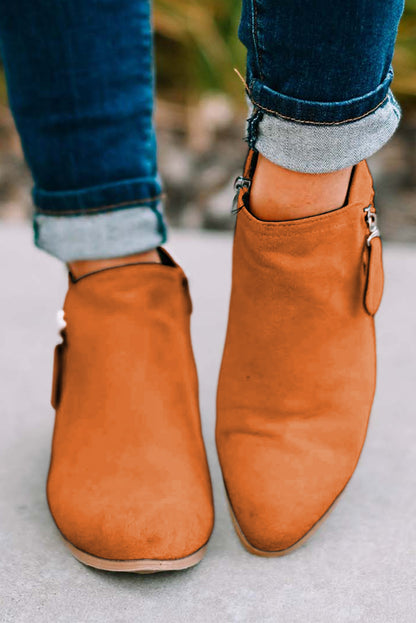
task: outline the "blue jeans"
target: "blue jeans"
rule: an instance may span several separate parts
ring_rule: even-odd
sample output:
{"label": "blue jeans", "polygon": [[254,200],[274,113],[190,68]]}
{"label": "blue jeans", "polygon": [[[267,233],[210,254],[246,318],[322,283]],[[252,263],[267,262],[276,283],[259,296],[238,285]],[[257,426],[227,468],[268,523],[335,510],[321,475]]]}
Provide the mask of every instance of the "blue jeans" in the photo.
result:
{"label": "blue jeans", "polygon": [[404,0],[355,0],[327,2],[323,0],[243,0],[243,11],[238,34],[247,49],[247,92],[250,109],[248,124],[248,142],[268,159],[289,169],[310,173],[321,173],[342,169],[370,156],[383,146],[395,131],[400,119],[400,109],[390,89],[393,73],[391,65],[398,25],[404,8]]}
{"label": "blue jeans", "polygon": [[[34,218],[35,244],[63,260],[112,257],[148,250],[166,241],[166,229],[162,214],[162,190],[157,168],[155,132],[152,119],[154,89],[151,11],[150,0],[0,0],[0,46],[6,73],[10,104],[34,181],[33,197],[36,208]],[[354,164],[380,148],[396,129],[401,112],[389,88],[392,76],[390,66],[403,0],[334,0],[329,3],[324,0],[244,0],[239,36],[247,48],[247,93],[250,109],[247,138],[250,145],[278,164],[298,171],[323,172]]]}

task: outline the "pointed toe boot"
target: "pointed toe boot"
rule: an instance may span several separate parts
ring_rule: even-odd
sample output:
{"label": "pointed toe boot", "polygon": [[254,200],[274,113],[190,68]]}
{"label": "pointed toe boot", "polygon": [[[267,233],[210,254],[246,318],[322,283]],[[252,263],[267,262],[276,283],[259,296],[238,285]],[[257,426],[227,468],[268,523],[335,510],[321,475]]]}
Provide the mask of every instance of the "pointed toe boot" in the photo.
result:
{"label": "pointed toe boot", "polygon": [[132,264],[101,270],[78,279],[70,278],[64,309],[65,327],[62,331],[63,342],[56,347],[52,403],[57,409],[47,490],[48,501],[53,518],[71,552],[83,563],[104,570],[147,572],[184,569],[201,561],[213,526],[213,507],[210,478],[202,436],[198,403],[198,385],[190,338],[191,303],[186,278],[182,269],[162,250],[164,264]]}
{"label": "pointed toe boot", "polygon": [[233,273],[228,326],[218,387],[216,442],[225,485],[236,530],[246,548],[254,554],[275,556],[287,553],[305,541],[327,515],[345,488],[355,469],[364,443],[375,390],[376,362],[374,319],[382,295],[383,279],[381,244],[376,223],[371,175],[364,161],[354,168],[346,206],[324,214],[283,222],[263,222],[252,216],[249,207],[249,189],[257,154],[250,150],[243,177],[238,180],[238,205],[233,254]]}

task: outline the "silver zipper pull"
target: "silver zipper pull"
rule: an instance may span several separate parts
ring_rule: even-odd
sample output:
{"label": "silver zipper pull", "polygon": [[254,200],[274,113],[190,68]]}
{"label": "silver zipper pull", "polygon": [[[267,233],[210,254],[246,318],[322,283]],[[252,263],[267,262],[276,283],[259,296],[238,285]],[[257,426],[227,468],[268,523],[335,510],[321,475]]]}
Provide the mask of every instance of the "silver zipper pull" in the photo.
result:
{"label": "silver zipper pull", "polygon": [[62,309],[57,312],[57,315],[58,337],[60,338],[60,342],[58,342],[58,344],[62,344],[64,342],[65,338],[65,332],[67,325],[65,318],[65,314],[63,309]]}
{"label": "silver zipper pull", "polygon": [[365,215],[365,219],[370,233],[366,240],[368,246],[370,246],[371,240],[376,237],[380,237],[380,231],[377,224],[377,214],[371,211],[372,205],[364,208]]}
{"label": "silver zipper pull", "polygon": [[234,188],[235,192],[232,205],[232,214],[236,213],[238,210],[237,208],[239,191],[243,188],[250,189],[251,184],[251,180],[242,176],[237,176],[234,182]]}
{"label": "silver zipper pull", "polygon": [[62,309],[57,311],[57,319],[58,331],[60,331],[66,328],[67,324],[65,318],[64,310]]}

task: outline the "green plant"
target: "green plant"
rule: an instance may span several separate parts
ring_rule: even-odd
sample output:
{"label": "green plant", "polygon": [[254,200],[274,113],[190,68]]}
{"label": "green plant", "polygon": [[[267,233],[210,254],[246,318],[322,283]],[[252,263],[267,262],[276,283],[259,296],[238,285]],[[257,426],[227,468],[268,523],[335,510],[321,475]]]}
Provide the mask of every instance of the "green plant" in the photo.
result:
{"label": "green plant", "polygon": [[240,2],[235,0],[207,0],[203,3],[197,3],[193,0],[156,0],[154,6],[154,20],[155,30],[158,85],[162,91],[182,101],[191,101],[205,91],[223,91],[233,96],[241,95],[241,83],[232,68],[236,67],[243,68],[245,51],[237,36],[237,31],[240,12]]}
{"label": "green plant", "polygon": [[395,70],[394,89],[400,100],[405,100],[407,104],[416,105],[416,0],[407,0],[404,14],[399,29],[393,64]]}

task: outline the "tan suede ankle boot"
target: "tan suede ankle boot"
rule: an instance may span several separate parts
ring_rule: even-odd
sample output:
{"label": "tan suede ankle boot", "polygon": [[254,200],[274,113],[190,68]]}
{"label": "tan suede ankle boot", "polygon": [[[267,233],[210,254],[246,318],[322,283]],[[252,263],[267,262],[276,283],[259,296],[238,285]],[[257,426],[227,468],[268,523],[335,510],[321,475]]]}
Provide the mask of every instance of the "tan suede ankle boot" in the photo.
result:
{"label": "tan suede ankle boot", "polygon": [[244,177],[239,181],[238,210],[233,253],[233,278],[228,327],[218,388],[216,440],[226,489],[237,531],[243,543],[251,553],[268,556],[284,554],[302,543],[316,528],[337,500],[354,472],[364,442],[375,389],[376,365],[375,335],[373,317],[381,299],[383,284],[381,243],[375,221],[372,181],[366,162],[359,163],[354,169],[347,206],[324,214],[285,222],[266,222],[256,219],[249,211],[249,188],[257,155],[251,151],[246,162]]}
{"label": "tan suede ankle boot", "polygon": [[133,264],[105,269],[70,281],[64,308],[66,327],[63,331],[63,343],[56,348],[54,377],[53,404],[57,410],[47,491],[51,513],[70,550],[82,563],[105,570],[147,572],[183,569],[201,561],[213,526],[213,506],[210,480],[201,430],[198,402],[198,387],[189,331],[191,304],[186,277],[181,268],[162,250],[163,264]]}

